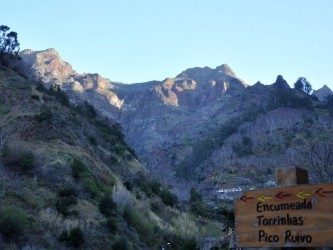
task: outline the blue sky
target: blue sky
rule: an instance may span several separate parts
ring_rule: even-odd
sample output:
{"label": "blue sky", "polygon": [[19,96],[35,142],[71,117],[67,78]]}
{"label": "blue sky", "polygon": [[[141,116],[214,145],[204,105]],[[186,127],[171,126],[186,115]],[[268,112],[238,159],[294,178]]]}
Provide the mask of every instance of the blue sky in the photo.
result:
{"label": "blue sky", "polygon": [[260,80],[264,84],[274,83],[277,75],[281,74],[291,86],[302,75],[317,89],[326,84],[333,89],[333,81],[331,72],[333,68],[333,0],[191,0],[170,0],[166,1],[152,0],[47,0],[16,0],[15,5],[10,1],[1,2],[1,24],[5,24],[18,33],[21,49],[43,50],[49,48],[55,48],[64,60],[70,63],[78,73],[97,73],[114,81],[129,83],[153,80],[162,80],[167,77],[173,77],[187,68],[208,66],[213,68],[226,62],[235,71],[236,75],[251,85]]}

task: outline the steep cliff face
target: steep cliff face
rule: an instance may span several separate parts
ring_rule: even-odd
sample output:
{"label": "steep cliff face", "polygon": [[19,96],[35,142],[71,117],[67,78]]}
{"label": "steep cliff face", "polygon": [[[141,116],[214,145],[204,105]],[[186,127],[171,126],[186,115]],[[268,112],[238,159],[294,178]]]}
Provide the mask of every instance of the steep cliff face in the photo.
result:
{"label": "steep cliff face", "polygon": [[48,49],[43,51],[39,51],[25,50],[20,53],[22,60],[15,66],[22,75],[33,81],[42,81],[47,88],[55,84],[60,85],[61,89],[65,90],[70,97],[71,102],[76,103],[87,101],[93,105],[102,115],[112,120],[117,120],[119,116],[119,111],[124,101],[120,99],[112,90],[115,86],[110,80],[104,78],[97,74],[80,74],[74,71],[69,63],[63,61],[57,51],[53,49]]}
{"label": "steep cliff face", "polygon": [[24,74],[26,76],[30,79],[36,81],[50,82],[58,80],[58,81],[62,81],[76,73],[72,68],[72,66],[68,63],[63,61],[56,50],[51,48],[43,51],[24,50],[19,54],[22,58],[22,63],[18,65],[20,65],[20,69]]}
{"label": "steep cliff face", "polygon": [[114,90],[120,98],[124,100],[124,104],[121,110],[120,122],[122,125],[128,141],[136,150],[138,154],[152,172],[157,174],[162,172],[165,179],[175,179],[174,175],[175,171],[174,166],[186,155],[186,151],[191,149],[186,144],[197,140],[215,128],[221,122],[237,114],[234,109],[237,107],[228,104],[231,99],[237,100],[241,94],[245,91],[248,86],[243,81],[236,77],[228,65],[222,65],[215,69],[207,68],[194,68],[186,70],[174,78],[168,78],[160,82],[154,82],[131,85],[123,85],[119,84]]}
{"label": "steep cliff face", "polygon": [[104,116],[110,119],[121,123],[128,141],[135,149],[143,161],[154,168],[151,158],[155,156],[155,151],[164,151],[184,140],[196,138],[207,131],[208,121],[214,116],[221,117],[221,104],[245,90],[247,86],[243,81],[238,78],[228,65],[224,64],[213,69],[207,67],[187,69],[174,78],[168,78],[162,81],[157,81],[139,84],[129,84],[114,83],[96,74],[79,74],[72,69],[71,65],[63,61],[54,49],[49,49],[42,51],[25,50],[21,54],[22,62],[17,66],[25,76],[33,80],[40,80],[48,87],[57,83],[70,97],[71,102],[78,103],[86,100],[93,105]]}

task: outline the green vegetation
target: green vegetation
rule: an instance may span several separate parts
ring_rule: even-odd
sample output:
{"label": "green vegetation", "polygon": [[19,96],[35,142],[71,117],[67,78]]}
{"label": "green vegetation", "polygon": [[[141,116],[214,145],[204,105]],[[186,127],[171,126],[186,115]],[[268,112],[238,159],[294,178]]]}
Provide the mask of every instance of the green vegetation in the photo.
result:
{"label": "green vegetation", "polygon": [[106,186],[105,188],[101,182],[97,178],[88,168],[82,161],[76,158],[74,158],[71,164],[71,172],[72,176],[76,181],[80,181],[84,187],[86,191],[90,193],[92,197],[95,197],[101,194],[109,191]]}
{"label": "green vegetation", "polygon": [[111,233],[115,233],[117,231],[118,227],[118,219],[114,217],[109,217],[111,218],[108,218],[107,222],[107,226]]}
{"label": "green vegetation", "polygon": [[131,245],[129,244],[127,239],[124,237],[118,237],[112,245],[112,249],[115,250],[131,250],[133,249]]}
{"label": "green vegetation", "polygon": [[[188,213],[177,210],[178,199],[170,190],[155,180],[149,181],[145,175],[144,169],[136,157],[133,150],[126,143],[119,124],[110,125],[106,119],[99,117],[91,105],[86,103],[73,107],[65,99],[59,85],[47,90],[40,84],[27,81],[16,75],[13,71],[0,70],[1,79],[11,79],[5,82],[0,80],[0,109],[3,115],[0,126],[2,155],[0,161],[5,167],[1,169],[0,187],[2,191],[0,217],[0,232],[5,248],[12,244],[18,249],[29,242],[34,242],[31,247],[38,249],[60,249],[65,248],[92,249],[140,249],[144,248],[159,249],[161,245],[170,239],[175,249],[183,249],[184,244],[191,241],[195,233],[195,218]],[[157,208],[154,213],[151,208],[153,203]],[[192,225],[184,229],[183,225]],[[127,189],[123,186],[122,179],[126,185]],[[11,108],[15,100],[15,108]],[[122,189],[116,189],[120,185]],[[16,208],[11,207],[14,203]],[[15,242],[10,240],[15,238]]]}
{"label": "green vegetation", "polygon": [[71,169],[72,177],[77,180],[85,173],[88,173],[89,171],[89,170],[82,161],[76,158],[74,158],[71,164]]}
{"label": "green vegetation", "polygon": [[77,204],[77,194],[76,190],[72,187],[65,187],[67,188],[63,188],[58,191],[58,196],[56,202],[56,208],[58,212],[65,216],[68,216],[70,213],[69,209],[74,205]]}
{"label": "green vegetation", "polygon": [[12,169],[18,170],[22,173],[28,173],[35,168],[35,157],[33,153],[26,150],[27,149],[22,149],[18,147],[9,148],[5,146],[3,149],[2,153],[3,161],[4,164],[7,168]]}
{"label": "green vegetation", "polygon": [[157,180],[153,180],[150,182],[144,181],[140,181],[138,184],[141,190],[145,193],[147,197],[151,198],[155,196],[156,196],[160,197],[163,203],[168,206],[173,207],[178,205],[178,198],[166,188],[161,186],[161,185]]}
{"label": "green vegetation", "polygon": [[253,145],[252,141],[249,137],[245,136],[243,136],[241,144],[240,142],[233,143],[232,148],[235,153],[238,157],[241,157],[253,154]]}
{"label": "green vegetation", "polygon": [[69,99],[65,93],[61,90],[60,85],[56,84],[54,84],[49,88],[48,92],[50,95],[55,97],[61,104],[65,106],[69,106]]}
{"label": "green vegetation", "polygon": [[79,248],[84,244],[84,234],[80,227],[76,227],[72,229],[69,232],[65,231],[60,235],[59,240],[62,242],[64,242],[73,247],[78,249]]}
{"label": "green vegetation", "polygon": [[10,239],[15,239],[13,238],[21,236],[24,234],[29,230],[30,223],[28,214],[23,210],[19,208],[13,207],[5,207],[0,210],[0,233],[6,237]]}
{"label": "green vegetation", "polygon": [[[178,165],[176,169],[176,173],[179,178],[184,179],[190,180],[195,178],[197,167],[201,165],[211,154],[214,150],[219,148],[223,146],[224,142],[233,134],[238,132],[239,127],[246,123],[255,121],[258,116],[264,112],[263,110],[255,105],[251,105],[248,109],[238,116],[230,119],[224,123],[217,129],[213,131],[205,138],[197,142],[193,145],[193,149],[192,156],[185,159]],[[251,142],[245,140],[245,144],[249,143],[249,148],[244,148],[248,145],[241,145],[242,148],[240,150],[247,155],[251,153]],[[235,145],[237,149],[238,145]]]}
{"label": "green vegetation", "polygon": [[280,87],[278,87],[273,91],[272,91],[270,95],[271,97],[268,105],[267,106],[267,110],[271,110],[282,107],[293,108],[304,108],[313,109],[311,98],[309,95],[299,95],[292,90],[292,89]]}
{"label": "green vegetation", "polygon": [[178,204],[178,200],[177,196],[172,193],[167,189],[163,188],[159,195],[161,198],[163,203],[168,206],[173,207],[177,206]]}
{"label": "green vegetation", "polygon": [[18,35],[15,31],[10,31],[9,27],[5,25],[0,25],[0,64],[6,66],[4,65],[8,65],[9,60],[17,59],[19,58],[18,53],[20,49],[20,44],[18,41]]}
{"label": "green vegetation", "polygon": [[40,113],[35,115],[35,118],[38,122],[43,123],[41,122],[46,123],[48,124],[52,122],[53,115],[51,110],[49,108],[45,107],[45,109],[44,107]]}
{"label": "green vegetation", "polygon": [[326,97],[325,104],[326,106],[329,111],[330,116],[333,117],[333,95],[329,95]]}
{"label": "green vegetation", "polygon": [[311,85],[307,80],[305,77],[299,77],[297,81],[294,84],[295,89],[303,91],[308,94],[310,94],[312,90],[312,86]]}
{"label": "green vegetation", "polygon": [[204,202],[202,199],[201,195],[193,188],[191,188],[190,193],[190,209],[195,215],[204,217],[208,218],[212,216],[211,215],[208,206]]}
{"label": "green vegetation", "polygon": [[153,222],[148,219],[147,214],[142,213],[145,211],[140,211],[136,209],[132,208],[127,208],[124,213],[123,217],[131,227],[135,228],[138,233],[143,241],[148,243],[149,245],[153,245],[155,240],[154,239],[156,236],[154,230],[155,228]]}
{"label": "green vegetation", "polygon": [[100,212],[107,217],[114,215],[117,213],[117,205],[113,200],[111,196],[107,195],[105,195],[100,201],[98,207]]}

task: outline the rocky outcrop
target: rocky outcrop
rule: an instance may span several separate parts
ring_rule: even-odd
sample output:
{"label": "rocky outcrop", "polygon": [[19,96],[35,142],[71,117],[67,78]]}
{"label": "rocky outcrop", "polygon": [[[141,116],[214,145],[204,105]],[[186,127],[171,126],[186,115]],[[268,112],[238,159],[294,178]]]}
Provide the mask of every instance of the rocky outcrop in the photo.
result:
{"label": "rocky outcrop", "polygon": [[119,111],[123,104],[123,101],[112,91],[115,86],[110,80],[104,78],[97,74],[80,74],[74,71],[70,64],[62,60],[58,52],[54,49],[46,49],[48,50],[39,51],[25,50],[20,53],[22,59],[18,64],[14,65],[21,74],[31,80],[41,82],[48,88],[52,85],[57,84],[68,94],[72,103],[78,104],[87,101],[93,105],[103,116],[113,120],[117,120],[119,116]]}
{"label": "rocky outcrop", "polygon": [[289,90],[290,88],[290,87],[286,81],[283,77],[284,76],[278,75],[276,80],[274,84],[272,86],[276,87],[274,88]]}
{"label": "rocky outcrop", "polygon": [[18,63],[19,71],[29,79],[36,81],[41,81],[47,83],[54,81],[62,81],[74,74],[76,74],[71,65],[61,59],[57,51],[53,48],[42,51],[25,50],[20,53],[22,60],[19,65]]}
{"label": "rocky outcrop", "polygon": [[323,86],[323,87],[317,90],[315,90],[313,91],[313,95],[317,96],[320,101],[325,101],[326,97],[329,95],[333,95],[333,91],[326,85]]}

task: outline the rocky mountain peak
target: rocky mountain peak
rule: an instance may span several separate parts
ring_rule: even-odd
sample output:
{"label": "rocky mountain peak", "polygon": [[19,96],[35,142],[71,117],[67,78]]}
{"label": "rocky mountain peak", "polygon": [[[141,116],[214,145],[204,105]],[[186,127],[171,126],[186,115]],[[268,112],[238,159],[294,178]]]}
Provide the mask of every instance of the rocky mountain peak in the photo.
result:
{"label": "rocky mountain peak", "polygon": [[196,79],[200,81],[201,80],[203,80],[211,76],[214,70],[208,67],[200,68],[202,67],[193,67],[195,68],[191,68],[187,69],[175,77],[180,78],[190,78],[196,80]]}
{"label": "rocky mountain peak", "polygon": [[240,79],[236,77],[235,73],[232,70],[227,64],[221,64],[223,65],[217,67],[214,69],[207,67],[202,68],[200,67],[196,67],[187,69],[175,77],[177,78],[184,79],[192,79],[200,85],[208,85],[212,83],[213,82],[221,82],[219,83],[228,82],[233,82],[232,86],[233,85],[242,85],[242,88],[247,87],[248,87],[248,85]]}
{"label": "rocky mountain peak", "polygon": [[235,73],[234,72],[229,66],[230,65],[225,64],[221,64],[223,65],[216,67],[216,70],[220,73],[231,76],[236,77]]}
{"label": "rocky mountain peak", "polygon": [[290,89],[290,87],[287,82],[283,77],[282,75],[278,75],[276,80],[274,84],[273,85],[277,87],[282,88]]}
{"label": "rocky mountain peak", "polygon": [[205,78],[208,80],[207,78],[216,78],[217,75],[227,75],[235,78],[235,74],[230,67],[226,64],[222,64],[221,66],[218,66],[214,69],[211,68],[206,66],[207,67],[200,68],[202,67],[196,67],[187,69],[179,74],[178,76],[177,74],[177,78],[186,78],[199,79],[197,78],[204,80]]}
{"label": "rocky mountain peak", "polygon": [[326,97],[329,95],[333,95],[333,91],[325,84],[323,87],[317,90],[313,91],[313,95],[317,96],[320,101],[325,101]]}
{"label": "rocky mountain peak", "polygon": [[58,52],[55,49],[51,48],[42,51],[24,50],[20,53],[22,60],[17,66],[18,66],[19,71],[27,77],[32,80],[42,81],[46,83],[56,80],[62,80],[69,77],[71,75],[76,73],[70,64],[62,60]]}

